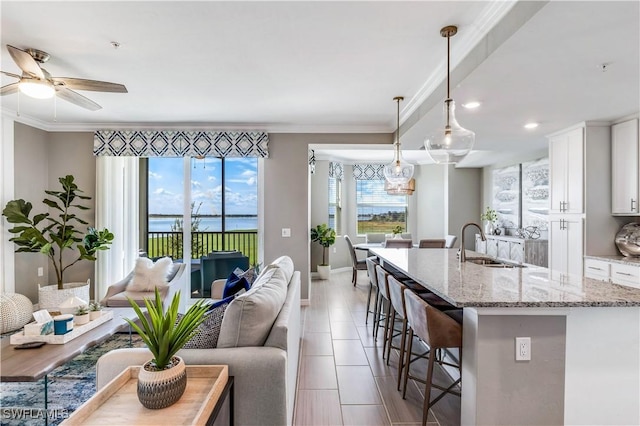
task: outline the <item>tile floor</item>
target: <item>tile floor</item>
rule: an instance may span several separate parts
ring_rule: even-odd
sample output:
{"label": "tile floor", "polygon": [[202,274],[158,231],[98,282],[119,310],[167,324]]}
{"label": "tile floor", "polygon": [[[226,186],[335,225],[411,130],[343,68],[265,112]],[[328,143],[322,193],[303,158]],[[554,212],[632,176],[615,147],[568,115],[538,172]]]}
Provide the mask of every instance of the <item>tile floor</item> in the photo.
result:
{"label": "tile floor", "polygon": [[[377,343],[372,338],[372,320],[365,326],[366,301],[369,285],[366,271],[360,271],[356,288],[351,284],[351,270],[332,273],[330,280],[313,280],[310,287],[311,299],[310,306],[303,308],[303,332],[294,421],[294,425],[368,425],[412,425],[421,423],[424,385],[411,381],[408,387],[406,400],[396,388],[398,352],[392,351],[389,367],[382,358],[382,331],[378,336]],[[460,398],[448,394],[432,408],[429,417],[429,425],[460,425]],[[426,378],[426,361],[412,363],[412,374]],[[450,379],[440,370],[435,379],[443,383]]]}

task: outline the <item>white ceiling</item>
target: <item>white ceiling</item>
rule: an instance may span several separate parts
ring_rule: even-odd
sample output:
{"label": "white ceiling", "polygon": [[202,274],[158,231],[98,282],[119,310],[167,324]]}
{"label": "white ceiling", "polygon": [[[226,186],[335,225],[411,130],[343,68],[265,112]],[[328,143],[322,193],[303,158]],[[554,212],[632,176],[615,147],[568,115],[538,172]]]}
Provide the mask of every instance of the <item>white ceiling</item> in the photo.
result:
{"label": "white ceiling", "polygon": [[[0,2],[2,51],[0,69],[19,74],[4,45],[45,50],[52,56],[44,66],[53,76],[89,78],[126,84],[129,94],[80,92],[104,107],[94,113],[59,100],[54,107],[54,100],[35,100],[15,94],[0,98],[2,113],[47,130],[83,130],[110,127],[253,128],[276,132],[392,132],[396,128],[394,95],[405,95],[401,117],[403,147],[418,150],[425,135],[441,121],[446,41],[438,34],[442,25],[457,24],[460,32],[452,40],[452,63],[458,66],[452,74],[460,124],[477,132],[476,148],[486,155],[475,154],[466,166],[482,166],[509,153],[531,151],[545,147],[544,135],[584,120],[613,120],[640,111],[640,2],[597,2],[587,1],[535,3],[536,13],[509,15],[520,6],[509,2],[458,1],[368,2],[168,2],[26,2]],[[483,105],[477,110],[463,110],[459,104],[478,99]],[[535,131],[525,131],[521,126],[530,119],[541,123]],[[3,75],[2,86],[16,81]],[[606,73],[598,67],[603,63],[610,63]],[[112,40],[121,44],[117,50],[111,46]]]}

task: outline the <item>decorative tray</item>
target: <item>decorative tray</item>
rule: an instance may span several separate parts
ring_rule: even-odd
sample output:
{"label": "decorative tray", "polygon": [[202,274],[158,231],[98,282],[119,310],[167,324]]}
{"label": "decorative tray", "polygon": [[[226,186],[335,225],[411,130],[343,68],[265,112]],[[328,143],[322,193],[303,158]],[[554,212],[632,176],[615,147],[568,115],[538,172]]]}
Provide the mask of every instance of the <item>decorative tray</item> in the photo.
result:
{"label": "decorative tray", "polygon": [[32,342],[45,342],[49,344],[64,344],[110,320],[113,319],[113,311],[103,310],[100,317],[86,324],[76,326],[69,332],[63,335],[56,335],[52,334],[32,336],[25,336],[23,331],[14,334],[10,336],[10,344],[15,345]]}
{"label": "decorative tray", "polygon": [[175,404],[163,409],[153,410],[143,407],[137,397],[137,379],[140,366],[130,366],[74,411],[70,417],[62,422],[62,425],[158,425],[162,424],[179,425],[202,425],[209,424],[210,417],[218,400],[221,396],[228,379],[228,365],[187,365],[187,386],[183,395]]}

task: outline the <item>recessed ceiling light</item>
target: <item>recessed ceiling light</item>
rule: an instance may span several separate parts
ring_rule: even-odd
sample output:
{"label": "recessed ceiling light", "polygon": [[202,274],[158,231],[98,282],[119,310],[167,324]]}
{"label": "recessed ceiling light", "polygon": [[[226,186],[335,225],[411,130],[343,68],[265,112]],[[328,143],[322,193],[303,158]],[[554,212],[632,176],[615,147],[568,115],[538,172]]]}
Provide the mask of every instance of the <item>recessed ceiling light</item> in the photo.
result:
{"label": "recessed ceiling light", "polygon": [[524,125],[524,128],[528,129],[532,129],[537,128],[539,124],[535,122],[531,122]]}
{"label": "recessed ceiling light", "polygon": [[474,101],[472,102],[466,103],[462,105],[464,108],[469,109],[473,109],[478,107],[481,105],[480,102]]}

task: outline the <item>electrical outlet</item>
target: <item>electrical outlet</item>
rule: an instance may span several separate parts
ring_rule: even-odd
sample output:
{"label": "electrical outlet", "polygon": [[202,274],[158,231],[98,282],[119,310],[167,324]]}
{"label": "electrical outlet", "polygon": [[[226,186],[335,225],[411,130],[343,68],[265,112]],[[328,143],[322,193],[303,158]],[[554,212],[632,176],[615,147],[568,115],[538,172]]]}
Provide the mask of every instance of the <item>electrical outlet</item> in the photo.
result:
{"label": "electrical outlet", "polygon": [[42,277],[44,275],[43,268],[44,267],[38,267],[37,270],[37,275],[38,277]]}
{"label": "electrical outlet", "polygon": [[337,253],[337,251],[336,247],[333,247],[333,253]]}
{"label": "electrical outlet", "polygon": [[285,238],[291,237],[291,229],[289,228],[282,228],[282,237],[287,237]]}
{"label": "electrical outlet", "polygon": [[531,361],[531,337],[516,337],[515,341],[516,343],[515,351],[516,355],[515,357],[516,361]]}

